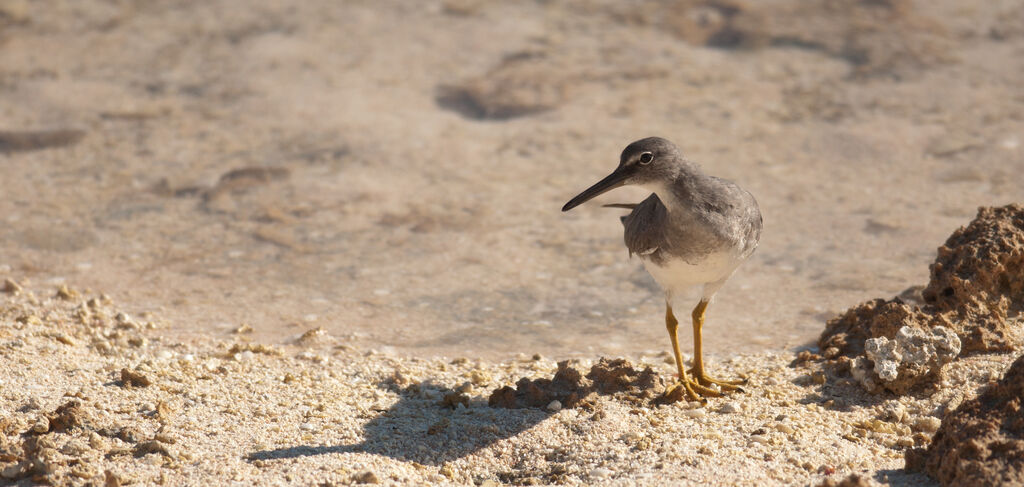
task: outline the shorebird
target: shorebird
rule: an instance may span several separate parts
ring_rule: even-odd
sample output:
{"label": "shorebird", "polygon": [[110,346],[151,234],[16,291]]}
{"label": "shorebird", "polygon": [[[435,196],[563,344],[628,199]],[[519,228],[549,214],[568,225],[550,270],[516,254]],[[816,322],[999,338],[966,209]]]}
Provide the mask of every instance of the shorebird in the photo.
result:
{"label": "shorebird", "polygon": [[[762,217],[755,198],[733,182],[704,174],[697,165],[686,158],[672,142],[657,136],[632,142],[622,151],[618,167],[613,172],[566,203],[561,211],[567,211],[605,192],[627,185],[637,185],[653,193],[639,204],[613,204],[604,206],[632,209],[631,213],[621,218],[624,229],[624,240],[630,256],[637,255],[647,271],[665,292],[666,320],[680,381],[665,392],[668,396],[680,387],[691,400],[705,402],[704,396],[719,397],[726,391],[741,391],[742,380],[720,380],[706,375],[702,354],[702,330],[706,310],[712,298],[741,263],[753,253],[758,244],[762,227]],[[673,300],[680,291],[697,286],[703,286],[701,299],[691,313],[694,339],[694,358],[690,376],[684,368],[677,338],[678,322],[673,313]]]}

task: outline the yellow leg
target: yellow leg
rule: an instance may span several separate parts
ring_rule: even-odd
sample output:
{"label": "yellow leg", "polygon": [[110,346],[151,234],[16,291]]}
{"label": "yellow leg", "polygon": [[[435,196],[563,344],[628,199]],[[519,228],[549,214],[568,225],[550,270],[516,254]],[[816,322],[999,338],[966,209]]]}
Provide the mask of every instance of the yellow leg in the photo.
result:
{"label": "yellow leg", "polygon": [[747,383],[743,380],[730,381],[714,379],[706,375],[702,358],[702,328],[704,321],[704,316],[708,303],[706,300],[701,300],[692,312],[694,343],[694,366],[692,370],[695,379],[700,385],[709,386],[712,384],[716,384],[724,390],[736,390],[743,392],[738,386]]}
{"label": "yellow leg", "polygon": [[677,337],[678,322],[673,313],[670,305],[666,304],[666,325],[671,341],[676,364],[679,375],[679,382],[667,390],[665,395],[670,395],[673,389],[681,387],[685,390],[687,396],[692,400],[704,403],[706,400],[701,396],[722,396],[719,392],[708,388],[689,378],[684,368]]}

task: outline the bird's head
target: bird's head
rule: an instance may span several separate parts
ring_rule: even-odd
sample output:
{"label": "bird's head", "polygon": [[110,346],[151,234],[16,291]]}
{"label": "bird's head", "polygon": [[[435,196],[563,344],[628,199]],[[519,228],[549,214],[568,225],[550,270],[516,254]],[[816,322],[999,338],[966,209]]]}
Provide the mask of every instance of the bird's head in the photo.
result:
{"label": "bird's head", "polygon": [[671,181],[679,172],[681,163],[685,160],[675,145],[668,140],[658,137],[648,137],[629,144],[621,153],[619,165],[613,172],[566,203],[561,211],[567,211],[593,198],[613,189],[627,185],[649,186],[663,182]]}

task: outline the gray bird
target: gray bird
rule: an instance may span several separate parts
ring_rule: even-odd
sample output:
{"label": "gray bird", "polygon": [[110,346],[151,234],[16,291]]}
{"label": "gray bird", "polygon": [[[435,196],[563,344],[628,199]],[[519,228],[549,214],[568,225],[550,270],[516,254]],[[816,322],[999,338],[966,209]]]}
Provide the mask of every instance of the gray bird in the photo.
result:
{"label": "gray bird", "polygon": [[[702,329],[706,308],[714,295],[732,274],[757,248],[762,228],[762,217],[755,197],[732,182],[703,174],[697,165],[686,158],[673,143],[663,138],[649,137],[629,144],[621,153],[619,165],[612,173],[567,202],[561,211],[567,211],[603,193],[625,185],[638,185],[653,193],[639,204],[605,205],[633,210],[621,219],[624,227],[624,239],[630,255],[637,255],[648,272],[664,290],[666,303],[666,326],[670,336],[680,381],[673,389],[681,387],[690,399],[704,401],[703,396],[722,396],[722,391],[737,390],[745,381],[715,380],[706,374],[702,357]],[[672,311],[673,299],[680,291],[698,285],[703,285],[702,297],[692,312],[694,340],[694,359],[690,377],[683,366],[677,336],[678,323]]]}

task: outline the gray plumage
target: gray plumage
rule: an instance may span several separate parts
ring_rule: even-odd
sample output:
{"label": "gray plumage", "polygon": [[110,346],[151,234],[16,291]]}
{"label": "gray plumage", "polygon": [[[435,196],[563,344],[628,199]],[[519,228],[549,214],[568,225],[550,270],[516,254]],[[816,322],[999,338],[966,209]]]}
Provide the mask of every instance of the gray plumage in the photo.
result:
{"label": "gray plumage", "polygon": [[656,264],[661,264],[668,258],[678,258],[695,265],[700,257],[720,248],[735,248],[741,259],[748,257],[755,249],[759,241],[763,220],[753,195],[727,180],[706,176],[697,172],[689,172],[685,176],[688,180],[679,182],[669,187],[676,201],[682,203],[670,219],[666,207],[654,193],[633,208],[631,213],[620,218],[624,226],[624,240],[630,255],[641,255]]}
{"label": "gray plumage", "polygon": [[706,297],[710,297],[732,273],[757,248],[762,226],[762,218],[756,201],[751,194],[730,181],[706,175],[668,140],[656,136],[635,141],[623,150],[616,170],[571,200],[562,209],[566,211],[604,192],[626,185],[642,186],[654,193],[637,205],[611,205],[632,209],[631,213],[623,218],[624,240],[630,255],[639,255],[648,269],[670,297],[678,288],[704,283]]}

